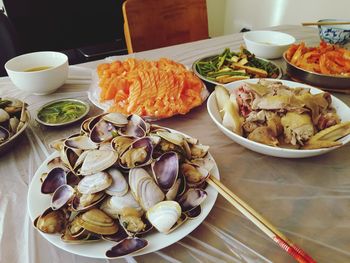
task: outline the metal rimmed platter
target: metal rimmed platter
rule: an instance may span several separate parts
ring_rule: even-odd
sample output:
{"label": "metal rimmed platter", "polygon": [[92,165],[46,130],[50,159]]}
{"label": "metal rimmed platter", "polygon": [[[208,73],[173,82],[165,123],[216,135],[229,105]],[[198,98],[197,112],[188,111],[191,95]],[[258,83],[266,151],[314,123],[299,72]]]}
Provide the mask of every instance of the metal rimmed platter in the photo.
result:
{"label": "metal rimmed platter", "polygon": [[[38,110],[35,117],[36,121],[43,125],[48,126],[54,127],[68,125],[80,120],[85,117],[88,113],[90,109],[90,107],[88,103],[77,99],[65,98],[64,99],[60,99],[52,101],[49,102],[41,106]],[[54,123],[48,122],[40,118],[40,112],[41,112],[46,108],[50,106],[61,102],[71,102],[82,106],[85,108],[83,112],[78,116],[70,120]]]}
{"label": "metal rimmed platter", "polygon": [[285,54],[284,52],[283,57],[286,63],[286,72],[289,77],[295,81],[304,83],[324,89],[331,91],[337,92],[350,93],[350,77],[334,76],[317,73],[305,70],[290,63],[286,58]]}

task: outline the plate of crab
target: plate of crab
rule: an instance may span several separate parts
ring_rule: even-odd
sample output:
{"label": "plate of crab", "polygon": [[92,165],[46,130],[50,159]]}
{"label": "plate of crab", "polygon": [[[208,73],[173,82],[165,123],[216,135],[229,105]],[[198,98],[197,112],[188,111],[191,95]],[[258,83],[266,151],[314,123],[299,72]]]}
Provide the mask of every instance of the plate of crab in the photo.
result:
{"label": "plate of crab", "polygon": [[37,170],[30,184],[28,195],[28,211],[34,226],[49,242],[62,249],[75,254],[95,258],[118,258],[128,255],[135,256],[154,252],[175,243],[187,235],[201,224],[214,206],[218,193],[205,182],[209,175],[219,179],[218,167],[209,152],[209,147],[199,143],[198,139],[186,135],[180,132],[153,124],[150,124],[137,115],[124,116],[118,113],[106,113],[86,119],[82,124],[79,133],[52,142],[51,147],[55,150]]}

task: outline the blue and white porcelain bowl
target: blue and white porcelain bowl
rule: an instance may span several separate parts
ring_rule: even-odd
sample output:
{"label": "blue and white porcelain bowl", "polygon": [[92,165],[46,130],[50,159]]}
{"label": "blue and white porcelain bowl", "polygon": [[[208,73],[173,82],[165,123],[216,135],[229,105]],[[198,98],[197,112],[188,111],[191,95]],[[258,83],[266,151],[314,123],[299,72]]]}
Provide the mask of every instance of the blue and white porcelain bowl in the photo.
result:
{"label": "blue and white porcelain bowl", "polygon": [[[346,43],[350,42],[350,25],[320,25],[322,26],[318,26],[319,30],[319,34],[321,39],[331,44],[345,45]],[[338,22],[345,21],[347,20],[335,19],[324,19],[322,20],[317,21],[320,22]]]}

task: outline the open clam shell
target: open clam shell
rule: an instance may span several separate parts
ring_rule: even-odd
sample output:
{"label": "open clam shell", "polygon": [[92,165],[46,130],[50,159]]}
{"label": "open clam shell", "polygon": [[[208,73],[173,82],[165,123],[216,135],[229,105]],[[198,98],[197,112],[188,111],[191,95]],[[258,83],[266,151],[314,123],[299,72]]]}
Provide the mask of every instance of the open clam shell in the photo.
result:
{"label": "open clam shell", "polygon": [[94,143],[99,143],[107,141],[109,141],[117,134],[117,130],[115,126],[113,124],[102,119],[98,122],[95,125],[91,131],[90,136],[91,141],[96,142]]}
{"label": "open clam shell", "polygon": [[209,146],[200,144],[194,144],[190,146],[191,156],[194,159],[199,158],[203,158],[207,155],[209,150]]}
{"label": "open clam shell", "polygon": [[93,174],[104,170],[107,169],[117,162],[118,158],[118,154],[117,153],[113,151],[97,150],[93,150],[89,151],[84,160],[80,170],[80,174],[83,175],[91,175]]}
{"label": "open clam shell", "polygon": [[56,190],[53,194],[51,200],[51,207],[54,211],[55,210],[59,209],[68,203],[73,197],[75,193],[75,190],[69,185],[65,184],[63,185],[62,185],[58,188]]}
{"label": "open clam shell", "polygon": [[173,227],[180,217],[182,212],[181,207],[177,202],[173,201],[163,201],[156,204],[156,205],[152,207],[148,210],[146,215],[151,224],[160,232],[164,233],[168,233],[172,227]]}
{"label": "open clam shell", "polygon": [[34,221],[34,226],[41,231],[45,233],[59,233],[63,231],[67,223],[67,215],[65,211],[63,210],[54,210],[50,207],[44,211],[42,215],[38,216]]}
{"label": "open clam shell", "polygon": [[112,177],[106,172],[99,172],[88,176],[86,176],[82,179],[80,181],[77,187],[77,189],[80,193],[85,194],[93,194],[104,190],[108,188],[112,183]]}
{"label": "open clam shell", "polygon": [[121,154],[119,162],[120,166],[125,169],[129,169],[137,167],[139,167],[147,165],[152,161],[153,147],[152,141],[149,137],[144,137],[133,142],[125,152]]}
{"label": "open clam shell", "polygon": [[99,209],[95,208],[93,208],[83,213],[77,217],[77,222],[80,226],[89,231],[97,234],[104,235],[109,235],[118,232],[118,224],[110,217],[105,213]]}
{"label": "open clam shell", "polygon": [[124,151],[125,152],[135,140],[135,138],[134,137],[126,136],[116,136],[111,142],[112,149],[113,149],[121,155]]}
{"label": "open clam shell", "polygon": [[128,235],[126,231],[125,231],[123,227],[119,226],[118,232],[114,233],[116,234],[106,235],[102,235],[102,239],[109,241],[118,242],[119,242],[123,240],[128,237]]}
{"label": "open clam shell", "polygon": [[151,165],[154,177],[157,183],[160,187],[162,189],[166,191],[168,191],[174,184],[177,179],[178,174],[179,170],[179,160],[176,152],[167,152],[162,155],[154,162]]}
{"label": "open clam shell", "polygon": [[193,219],[197,217],[201,214],[202,210],[201,206],[199,204],[198,206],[190,210],[185,213],[186,215],[189,219]]}
{"label": "open clam shell", "polygon": [[116,219],[121,215],[127,216],[128,215],[132,215],[140,217],[144,214],[143,210],[139,203],[135,200],[134,196],[132,195],[130,191],[128,191],[125,195],[121,196],[111,196],[106,199],[101,206],[102,207],[99,208],[112,217]]}
{"label": "open clam shell", "polygon": [[121,135],[134,137],[137,138],[141,138],[145,136],[146,136],[147,130],[147,125],[146,123],[140,116],[136,115],[130,115],[128,118],[128,122],[126,126],[122,128],[119,132]]}
{"label": "open clam shell", "polygon": [[156,204],[164,200],[165,196],[163,192],[155,182],[153,178],[147,173],[147,171],[141,168],[135,168],[130,170],[129,175],[129,182],[130,188],[136,199],[140,204],[145,211],[146,211]]}
{"label": "open clam shell", "polygon": [[206,198],[207,196],[207,192],[204,190],[196,188],[189,188],[179,199],[178,201],[182,208],[182,211],[185,212],[189,211],[195,208],[201,204]]}
{"label": "open clam shell", "polygon": [[112,123],[114,126],[119,127],[123,127],[127,125],[129,121],[128,120],[126,116],[120,113],[112,112],[114,113],[108,113],[101,118],[108,122]]}
{"label": "open clam shell", "polygon": [[49,171],[41,186],[41,192],[45,194],[50,194],[56,191],[56,189],[65,184],[66,184],[66,172],[63,168],[59,167],[56,167]]}
{"label": "open clam shell", "polygon": [[80,195],[82,196],[75,195],[72,202],[72,210],[78,212],[84,211],[93,207],[94,206],[95,206],[101,202],[105,199],[106,195],[104,192],[99,192],[94,194]]}
{"label": "open clam shell", "polygon": [[0,144],[4,142],[9,139],[10,135],[10,132],[6,129],[4,127],[0,126]]}
{"label": "open clam shell", "polygon": [[65,146],[76,149],[86,150],[97,149],[98,145],[92,141],[91,140],[88,136],[83,135],[79,135],[79,136],[72,137],[64,141]]}
{"label": "open clam shell", "polygon": [[187,185],[190,187],[195,187],[200,185],[207,179],[209,175],[209,171],[208,170],[194,164],[188,163],[182,163],[181,168],[181,173],[183,174],[186,179]]}
{"label": "open clam shell", "polygon": [[124,176],[118,169],[114,168],[109,168],[107,171],[107,173],[111,176],[112,180],[112,184],[106,189],[105,190],[106,193],[110,195],[122,196],[126,194],[128,191],[129,187],[127,182]]}
{"label": "open clam shell", "polygon": [[139,251],[144,248],[148,245],[148,241],[144,239],[136,237],[130,237],[123,240],[106,252],[106,256],[109,258],[115,258],[120,257]]}

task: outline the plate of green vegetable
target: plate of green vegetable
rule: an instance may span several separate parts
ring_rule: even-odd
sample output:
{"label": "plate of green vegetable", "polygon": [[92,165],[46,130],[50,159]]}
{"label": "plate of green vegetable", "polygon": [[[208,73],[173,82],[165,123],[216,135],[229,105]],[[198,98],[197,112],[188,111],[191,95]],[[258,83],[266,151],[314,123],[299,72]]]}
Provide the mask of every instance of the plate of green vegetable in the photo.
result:
{"label": "plate of green vegetable", "polygon": [[280,67],[274,63],[268,60],[257,57],[253,54],[243,47],[241,47],[240,51],[231,51],[228,47],[220,54],[206,57],[199,59],[193,63],[192,69],[198,77],[207,82],[218,85],[224,85],[239,80],[243,80],[253,78],[274,78],[278,79],[282,77],[282,71]]}
{"label": "plate of green vegetable", "polygon": [[47,126],[60,126],[70,124],[77,121],[81,119],[87,115],[90,109],[89,104],[83,101],[75,99],[69,99],[61,99],[49,102],[43,105],[38,111],[36,116],[36,120],[40,123]]}

